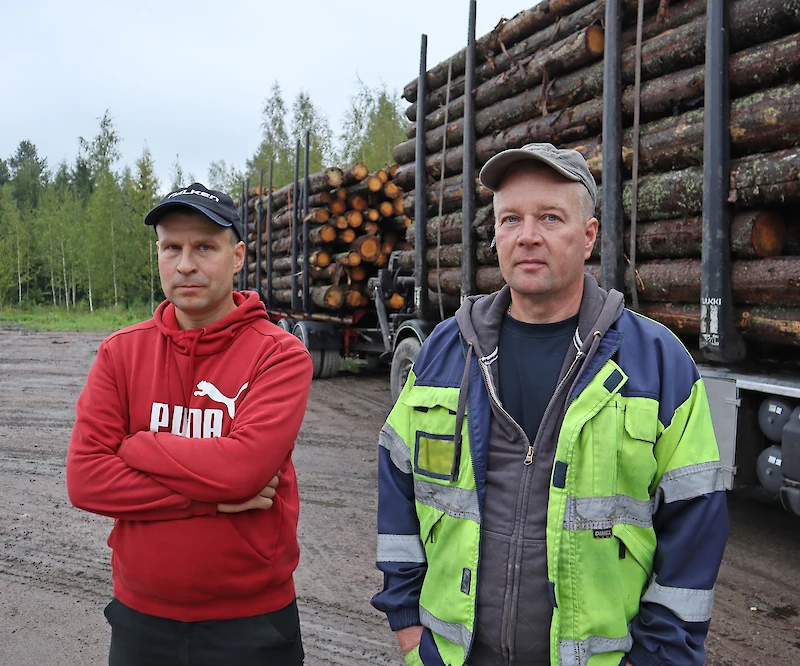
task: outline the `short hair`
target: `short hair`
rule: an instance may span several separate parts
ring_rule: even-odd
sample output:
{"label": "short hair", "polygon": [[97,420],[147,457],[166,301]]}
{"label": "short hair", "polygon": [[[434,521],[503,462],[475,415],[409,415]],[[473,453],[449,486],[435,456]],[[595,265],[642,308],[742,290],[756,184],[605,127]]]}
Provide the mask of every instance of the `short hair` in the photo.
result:
{"label": "short hair", "polygon": [[582,221],[586,222],[587,221],[595,216],[595,204],[588,190],[583,186],[580,197],[580,210]]}

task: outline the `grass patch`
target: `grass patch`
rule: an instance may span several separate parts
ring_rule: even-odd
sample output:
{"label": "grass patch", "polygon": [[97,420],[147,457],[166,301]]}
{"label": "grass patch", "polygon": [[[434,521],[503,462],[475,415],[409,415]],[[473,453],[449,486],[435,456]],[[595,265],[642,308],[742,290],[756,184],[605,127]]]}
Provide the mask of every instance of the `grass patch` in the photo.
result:
{"label": "grass patch", "polygon": [[19,308],[0,308],[0,328],[26,329],[34,331],[87,332],[111,332],[150,318],[151,314],[148,307],[132,308],[101,308],[90,312],[86,306],[72,309],[68,312],[63,308],[51,306],[31,306]]}

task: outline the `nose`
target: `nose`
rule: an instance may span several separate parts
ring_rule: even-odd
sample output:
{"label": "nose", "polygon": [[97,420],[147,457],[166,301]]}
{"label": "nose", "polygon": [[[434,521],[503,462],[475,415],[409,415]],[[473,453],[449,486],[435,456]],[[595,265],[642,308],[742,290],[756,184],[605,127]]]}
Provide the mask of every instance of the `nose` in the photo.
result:
{"label": "nose", "polygon": [[542,243],[542,238],[537,220],[534,216],[526,216],[520,226],[519,233],[517,239],[517,243],[521,245],[534,245]]}
{"label": "nose", "polygon": [[181,274],[191,274],[195,269],[191,248],[185,247],[182,250],[176,270]]}

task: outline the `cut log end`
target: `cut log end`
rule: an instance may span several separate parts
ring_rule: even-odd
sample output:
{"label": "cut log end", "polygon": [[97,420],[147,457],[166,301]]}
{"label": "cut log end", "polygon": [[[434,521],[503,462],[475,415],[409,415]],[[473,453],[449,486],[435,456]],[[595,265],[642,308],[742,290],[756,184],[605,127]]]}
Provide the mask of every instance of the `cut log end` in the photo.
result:
{"label": "cut log end", "polygon": [[753,224],[751,242],[757,257],[767,257],[778,256],[783,252],[787,239],[787,227],[785,219],[775,211],[764,211],[759,214]]}
{"label": "cut log end", "polygon": [[592,25],[587,30],[586,39],[587,47],[590,53],[597,55],[604,53],[604,31],[599,25]]}

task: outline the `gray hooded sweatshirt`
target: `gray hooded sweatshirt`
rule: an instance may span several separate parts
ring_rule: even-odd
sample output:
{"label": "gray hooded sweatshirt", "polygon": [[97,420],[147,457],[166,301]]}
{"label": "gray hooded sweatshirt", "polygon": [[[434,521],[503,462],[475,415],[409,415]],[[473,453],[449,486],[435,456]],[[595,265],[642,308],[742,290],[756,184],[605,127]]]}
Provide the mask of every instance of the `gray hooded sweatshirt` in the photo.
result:
{"label": "gray hooded sweatshirt", "polygon": [[[511,298],[508,286],[493,294],[468,298],[455,315],[463,339],[472,345],[479,358],[490,399],[492,414],[481,540],[477,618],[474,643],[468,660],[469,666],[550,666],[549,633],[553,607],[549,591],[546,554],[546,533],[548,494],[558,434],[565,414],[567,396],[605,333],[623,312],[623,296],[617,291],[605,292],[592,277],[585,275],[578,327],[571,346],[565,357],[557,386],[544,414],[535,441],[530,443],[523,430],[502,407],[498,392],[499,380],[497,364],[500,329]],[[532,445],[532,464],[524,462]]]}

